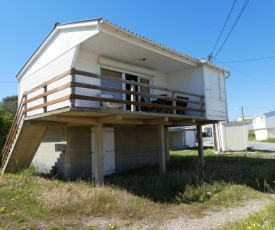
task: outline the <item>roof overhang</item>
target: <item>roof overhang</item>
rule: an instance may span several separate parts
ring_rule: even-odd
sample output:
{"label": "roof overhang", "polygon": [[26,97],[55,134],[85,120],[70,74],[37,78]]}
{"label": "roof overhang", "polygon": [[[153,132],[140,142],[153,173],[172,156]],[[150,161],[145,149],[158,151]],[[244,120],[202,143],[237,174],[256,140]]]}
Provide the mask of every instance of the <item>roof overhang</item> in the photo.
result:
{"label": "roof overhang", "polygon": [[[131,64],[144,67],[149,69],[166,73],[174,72],[204,64],[214,66],[211,63],[202,61],[157,43],[131,32],[102,19],[103,18],[98,18],[94,19],[62,24],[56,23],[54,28],[48,36],[20,71],[15,78],[19,79],[45,48],[56,35],[60,31],[68,29],[72,29],[85,28],[96,27],[99,33],[82,42],[80,46],[87,50],[104,57],[117,60]],[[215,65],[214,67],[228,73],[230,71]]]}

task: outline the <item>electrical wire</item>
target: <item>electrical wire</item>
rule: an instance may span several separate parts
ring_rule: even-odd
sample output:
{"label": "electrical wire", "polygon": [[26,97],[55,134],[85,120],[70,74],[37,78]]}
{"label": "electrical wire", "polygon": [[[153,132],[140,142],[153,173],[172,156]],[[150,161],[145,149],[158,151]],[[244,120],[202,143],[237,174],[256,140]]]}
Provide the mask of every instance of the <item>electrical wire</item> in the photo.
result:
{"label": "electrical wire", "polygon": [[232,69],[241,74],[257,81],[270,86],[275,87],[275,85],[273,84],[271,84],[267,82],[261,80],[245,73],[236,69],[231,66],[228,65],[223,62],[220,61],[215,58],[215,59],[221,63],[223,63],[223,64],[231,69]]}
{"label": "electrical wire", "polygon": [[251,59],[240,60],[230,61],[216,62],[214,63],[232,63],[245,62],[256,61],[260,60],[271,59],[275,58],[275,56],[270,56],[268,57],[257,58]]}
{"label": "electrical wire", "polygon": [[234,7],[237,0],[235,0],[232,6],[228,16],[223,27],[217,40],[213,49],[211,53],[211,57],[219,41],[224,30],[230,16],[232,12]]}
{"label": "electrical wire", "polygon": [[232,27],[231,28],[231,29],[228,34],[221,46],[213,58],[214,59],[215,59],[217,55],[218,55],[228,39],[233,31],[238,22],[247,6],[249,2],[249,0],[246,0],[239,14]]}

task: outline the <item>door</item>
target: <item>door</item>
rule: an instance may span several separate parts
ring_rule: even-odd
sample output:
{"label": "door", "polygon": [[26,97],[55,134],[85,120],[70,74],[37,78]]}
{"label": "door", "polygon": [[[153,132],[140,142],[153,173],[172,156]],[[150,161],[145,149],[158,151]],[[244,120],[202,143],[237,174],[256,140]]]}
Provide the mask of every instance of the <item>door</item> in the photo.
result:
{"label": "door", "polygon": [[[138,77],[134,75],[128,74],[126,74],[125,77],[125,79],[131,81],[138,82]],[[131,96],[130,94],[126,94],[126,100],[131,101]],[[126,90],[129,90],[130,92],[131,88],[131,84],[126,84]],[[126,110],[131,110],[131,105],[126,105]],[[135,85],[134,89],[137,93],[138,91],[138,86],[136,86]],[[135,99],[135,101],[138,101],[138,96],[136,96]],[[136,106],[136,111],[138,111],[138,106]]]}
{"label": "door", "polygon": [[[115,173],[115,149],[114,132],[114,128],[110,127],[104,127],[103,130],[103,138],[104,158],[104,176],[106,175],[110,175],[114,173]],[[92,127],[91,132],[91,155],[92,165],[92,177],[96,176],[95,175],[94,163],[94,145],[95,141],[94,136],[94,130]]]}

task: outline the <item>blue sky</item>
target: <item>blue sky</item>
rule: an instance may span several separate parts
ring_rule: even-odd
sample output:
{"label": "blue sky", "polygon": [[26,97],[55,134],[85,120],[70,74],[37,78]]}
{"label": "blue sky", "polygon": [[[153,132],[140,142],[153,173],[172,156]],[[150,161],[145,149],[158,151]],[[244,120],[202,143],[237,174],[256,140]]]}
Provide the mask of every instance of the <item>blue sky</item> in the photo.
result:
{"label": "blue sky", "polygon": [[[52,30],[55,22],[63,23],[80,20],[101,17],[117,25],[162,44],[199,59],[205,59],[212,51],[231,8],[234,0],[223,1],[219,0],[138,0],[134,1],[126,0],[103,0],[99,1],[89,0],[49,0],[45,1],[31,0],[0,0],[0,6],[1,10],[0,19],[2,26],[0,41],[1,47],[0,58],[1,62],[0,81],[0,100],[5,97],[17,94],[17,86],[15,77],[20,70],[34,52]],[[250,0],[248,4],[231,35],[213,62],[231,70],[231,77],[226,79],[229,117],[231,121],[241,115],[241,108],[243,105],[245,115],[255,115],[275,109],[274,91],[275,87],[275,58],[267,58],[275,56],[275,13],[275,1],[270,0],[254,1]],[[246,0],[237,0],[230,18],[214,54],[220,47],[236,19],[243,5]],[[227,62],[260,58],[266,58],[257,61],[235,62]]]}

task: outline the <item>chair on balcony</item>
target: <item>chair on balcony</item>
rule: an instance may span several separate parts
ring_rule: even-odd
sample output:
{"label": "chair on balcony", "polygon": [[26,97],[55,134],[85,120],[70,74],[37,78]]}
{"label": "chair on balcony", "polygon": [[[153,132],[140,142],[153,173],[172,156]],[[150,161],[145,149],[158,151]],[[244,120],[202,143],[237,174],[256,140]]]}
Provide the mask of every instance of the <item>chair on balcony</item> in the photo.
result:
{"label": "chair on balcony", "polygon": [[[187,107],[187,102],[176,101],[176,106],[183,107]],[[177,110],[177,114],[181,114],[184,115],[185,114],[185,110]],[[186,100],[190,100],[188,99],[190,98],[186,97],[177,96],[177,98]]]}

